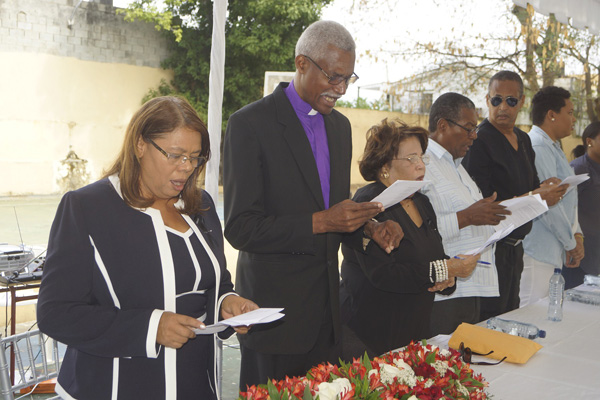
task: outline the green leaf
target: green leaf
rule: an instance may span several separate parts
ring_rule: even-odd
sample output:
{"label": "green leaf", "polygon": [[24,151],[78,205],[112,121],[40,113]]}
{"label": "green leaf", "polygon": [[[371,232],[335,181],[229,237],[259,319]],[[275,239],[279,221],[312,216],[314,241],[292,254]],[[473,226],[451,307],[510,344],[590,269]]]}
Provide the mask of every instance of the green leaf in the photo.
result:
{"label": "green leaf", "polygon": [[313,397],[310,390],[309,385],[306,386],[304,391],[302,400],[313,400]]}
{"label": "green leaf", "polygon": [[270,379],[267,384],[267,389],[269,394],[270,400],[283,400],[281,399],[281,395],[279,392],[277,388],[272,382]]}
{"label": "green leaf", "polygon": [[425,361],[426,363],[431,364],[435,361],[435,352],[429,352],[431,353],[427,354]]}

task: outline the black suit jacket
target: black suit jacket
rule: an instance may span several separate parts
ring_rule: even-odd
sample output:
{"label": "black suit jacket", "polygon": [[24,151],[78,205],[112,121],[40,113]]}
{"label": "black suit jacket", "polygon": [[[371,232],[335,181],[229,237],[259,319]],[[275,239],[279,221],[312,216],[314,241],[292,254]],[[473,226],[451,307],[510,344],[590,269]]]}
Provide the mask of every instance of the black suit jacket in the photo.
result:
{"label": "black suit jacket", "polygon": [[[337,340],[340,332],[338,250],[342,235],[334,233],[312,234],[312,214],[325,209],[316,163],[306,134],[283,89],[288,85],[282,82],[272,94],[239,110],[230,117],[224,143],[224,182],[225,236],[234,247],[240,250],[237,263],[236,292],[254,301],[261,307],[285,307],[283,321],[253,328],[249,334],[239,338],[246,347],[268,354],[300,354],[312,349],[325,316],[332,319]],[[348,119],[335,110],[324,117],[330,156],[330,206],[350,197],[351,129]]]}
{"label": "black suit jacket", "polygon": [[[37,305],[38,324],[41,331],[68,346],[58,378],[61,389],[77,399],[110,399],[115,397],[129,399],[164,399],[175,390],[166,384],[168,371],[176,368],[179,381],[175,388],[179,398],[213,398],[216,364],[213,346],[216,341],[208,335],[200,335],[177,350],[156,345],[150,340],[155,338],[161,310],[183,313],[196,318],[203,314],[199,306],[196,313],[191,313],[189,305],[192,301],[178,295],[186,286],[176,280],[177,269],[162,261],[170,259],[171,249],[158,209],[139,210],[128,206],[107,178],[63,196],[51,229],[46,262]],[[233,291],[230,275],[226,268],[220,222],[212,199],[205,191],[202,195],[204,212],[196,216],[200,231],[219,262],[202,265],[200,274],[220,276],[219,283],[206,291],[206,325],[212,324],[220,301],[224,295]],[[200,260],[203,252],[197,247],[197,253]],[[197,380],[185,379],[186,376],[197,376]],[[215,360],[210,362],[199,362],[202,358]],[[115,362],[119,372],[114,376]]]}

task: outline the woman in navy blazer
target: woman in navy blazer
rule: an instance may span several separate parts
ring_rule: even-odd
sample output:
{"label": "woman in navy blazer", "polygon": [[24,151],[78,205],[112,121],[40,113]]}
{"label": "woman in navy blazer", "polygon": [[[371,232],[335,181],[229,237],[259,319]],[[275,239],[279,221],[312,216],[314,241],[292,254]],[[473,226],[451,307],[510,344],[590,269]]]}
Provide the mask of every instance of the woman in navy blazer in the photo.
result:
{"label": "woman in navy blazer", "polygon": [[211,197],[198,187],[197,179],[209,155],[208,131],[191,106],[184,100],[172,97],[151,99],[134,116],[128,126],[123,147],[115,163],[102,180],[65,195],[60,203],[50,235],[47,258],[38,301],[38,325],[43,332],[68,345],[58,379],[56,390],[64,399],[217,399],[214,349],[217,338],[213,335],[196,335],[193,330],[216,322],[219,311],[224,319],[257,308],[256,304],[235,294],[225,263],[221,226]]}

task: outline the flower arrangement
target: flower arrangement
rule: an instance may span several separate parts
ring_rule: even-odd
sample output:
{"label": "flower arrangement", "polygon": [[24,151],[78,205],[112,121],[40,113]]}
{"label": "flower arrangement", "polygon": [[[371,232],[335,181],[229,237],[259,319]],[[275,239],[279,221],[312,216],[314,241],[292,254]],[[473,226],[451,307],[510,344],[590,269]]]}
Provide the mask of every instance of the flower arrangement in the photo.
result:
{"label": "flower arrangement", "polygon": [[485,389],[488,385],[480,374],[475,374],[468,364],[462,361],[460,353],[452,349],[447,350],[423,343],[413,343],[402,349],[370,360],[366,354],[359,359],[354,359],[352,363],[341,362],[340,366],[329,364],[321,364],[311,369],[305,377],[287,378],[279,381],[273,380],[264,385],[253,386],[240,393],[240,400],[342,400],[361,399],[370,400],[383,399],[420,400],[455,399],[488,399]]}

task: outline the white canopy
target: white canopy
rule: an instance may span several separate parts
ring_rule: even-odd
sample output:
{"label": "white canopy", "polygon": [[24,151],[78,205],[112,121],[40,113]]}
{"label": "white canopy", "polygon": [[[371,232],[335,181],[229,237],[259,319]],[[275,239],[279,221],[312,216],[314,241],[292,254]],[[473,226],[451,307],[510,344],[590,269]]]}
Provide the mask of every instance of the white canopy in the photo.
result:
{"label": "white canopy", "polygon": [[569,24],[569,17],[571,20],[571,25],[576,28],[581,29],[588,28],[591,33],[596,34],[600,34],[600,0],[512,0],[515,4],[526,8],[528,3],[532,5],[535,10],[546,15],[553,13],[558,21],[565,24]]}

